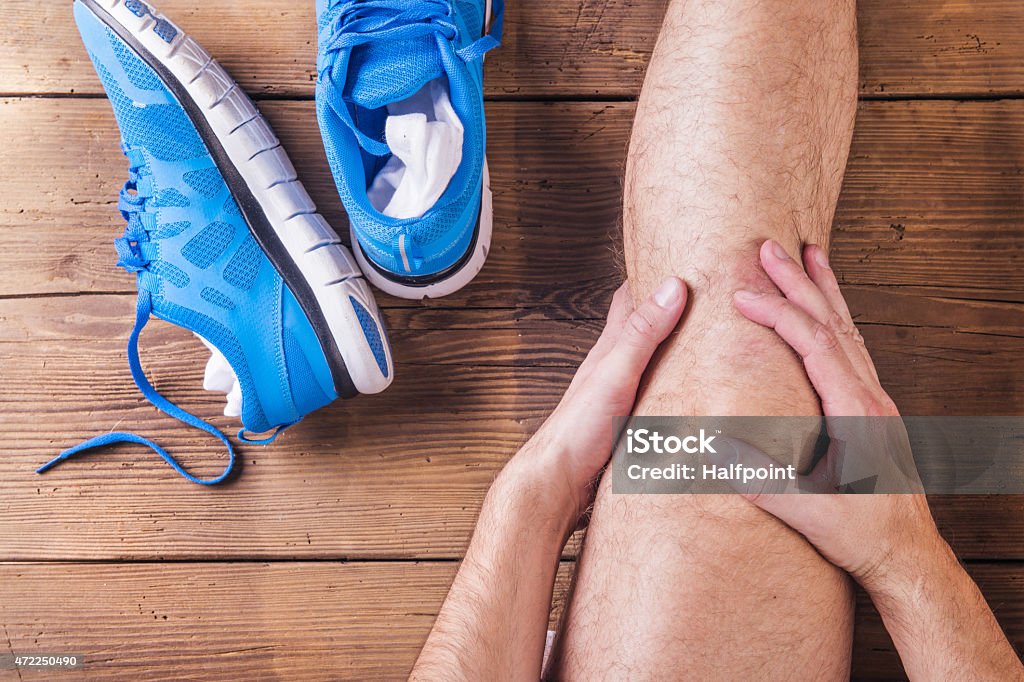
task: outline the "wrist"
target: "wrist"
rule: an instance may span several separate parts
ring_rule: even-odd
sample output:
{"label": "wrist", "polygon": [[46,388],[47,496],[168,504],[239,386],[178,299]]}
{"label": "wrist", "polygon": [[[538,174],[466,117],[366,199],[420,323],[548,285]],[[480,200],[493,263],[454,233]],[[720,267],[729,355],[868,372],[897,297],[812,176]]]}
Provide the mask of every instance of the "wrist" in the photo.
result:
{"label": "wrist", "polygon": [[549,456],[547,452],[526,444],[505,466],[493,484],[488,496],[507,513],[513,513],[524,518],[533,530],[557,537],[563,544],[577,525],[579,504],[578,494],[557,465],[557,458]]}
{"label": "wrist", "polygon": [[931,532],[925,533],[915,541],[892,551],[884,562],[880,563],[873,571],[857,579],[881,611],[892,611],[903,606],[916,604],[926,597],[929,586],[940,584],[962,569],[951,549],[934,527]]}

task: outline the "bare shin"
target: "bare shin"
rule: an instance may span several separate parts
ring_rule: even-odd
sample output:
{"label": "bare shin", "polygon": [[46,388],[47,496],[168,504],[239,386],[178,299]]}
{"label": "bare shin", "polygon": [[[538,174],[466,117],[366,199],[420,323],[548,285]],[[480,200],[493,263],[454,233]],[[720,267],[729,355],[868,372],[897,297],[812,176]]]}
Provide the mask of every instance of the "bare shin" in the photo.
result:
{"label": "bare shin", "polygon": [[[635,296],[643,298],[668,274],[683,276],[691,290],[691,308],[682,329],[669,341],[649,373],[635,412],[639,415],[818,415],[820,406],[798,360],[773,333],[738,317],[731,296],[738,288],[769,290],[773,286],[757,266],[757,248],[766,238],[776,239],[797,259],[804,242],[826,245],[851,139],[856,106],[857,52],[854,0],[674,0],[670,3],[639,102],[625,177],[624,232],[627,270]],[[599,679],[678,676],[703,679],[757,674],[759,678],[843,678],[848,676],[852,626],[851,591],[845,576],[824,561],[801,537],[737,496],[612,496],[607,476],[600,489],[551,673],[554,678]],[[784,460],[794,455],[779,450],[768,433],[758,445]]]}

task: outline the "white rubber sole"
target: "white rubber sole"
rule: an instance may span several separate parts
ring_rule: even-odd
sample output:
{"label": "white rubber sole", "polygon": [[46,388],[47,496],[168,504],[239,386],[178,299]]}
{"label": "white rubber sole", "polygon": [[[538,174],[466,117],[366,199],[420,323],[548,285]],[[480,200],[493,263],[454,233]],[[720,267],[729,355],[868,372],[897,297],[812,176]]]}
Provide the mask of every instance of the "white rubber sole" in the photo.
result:
{"label": "white rubber sole", "polygon": [[[372,394],[383,390],[392,382],[394,365],[378,307],[355,259],[317,210],[276,136],[250,99],[216,61],[201,46],[147,3],[131,0],[92,0],[125,30],[178,81],[192,99],[258,203],[290,258],[309,286],[339,350],[352,383],[358,392]],[[376,321],[386,356],[387,373],[382,372],[365,337],[350,297],[358,302]]]}
{"label": "white rubber sole", "polygon": [[400,284],[380,274],[373,264],[368,261],[360,246],[355,231],[351,230],[351,242],[356,259],[365,276],[374,286],[388,294],[404,299],[419,300],[444,297],[457,292],[470,283],[479,273],[487,260],[493,232],[493,208],[488,165],[485,159],[483,172],[480,214],[477,237],[473,253],[460,269],[447,278],[436,283],[423,286],[412,286]]}

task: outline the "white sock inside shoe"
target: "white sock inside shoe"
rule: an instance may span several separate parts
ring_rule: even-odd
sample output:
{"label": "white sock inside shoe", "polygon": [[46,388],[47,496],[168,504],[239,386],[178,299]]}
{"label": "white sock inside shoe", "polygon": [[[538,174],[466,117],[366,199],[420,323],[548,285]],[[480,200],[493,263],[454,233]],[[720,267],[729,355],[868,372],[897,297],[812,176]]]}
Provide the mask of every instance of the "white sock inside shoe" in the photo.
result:
{"label": "white sock inside shoe", "polygon": [[211,356],[207,363],[204,374],[203,390],[224,393],[227,400],[223,415],[230,417],[241,417],[242,396],[239,381],[229,363],[220,351],[199,334],[192,332],[202,342],[210,352]]}
{"label": "white sock inside shoe", "polygon": [[443,77],[429,82],[409,99],[387,105],[388,115],[385,126],[385,137],[393,155],[378,173],[368,191],[369,200],[374,207],[383,214],[396,219],[418,218],[434,205],[444,192],[461,163],[464,128],[450,101],[448,79]]}

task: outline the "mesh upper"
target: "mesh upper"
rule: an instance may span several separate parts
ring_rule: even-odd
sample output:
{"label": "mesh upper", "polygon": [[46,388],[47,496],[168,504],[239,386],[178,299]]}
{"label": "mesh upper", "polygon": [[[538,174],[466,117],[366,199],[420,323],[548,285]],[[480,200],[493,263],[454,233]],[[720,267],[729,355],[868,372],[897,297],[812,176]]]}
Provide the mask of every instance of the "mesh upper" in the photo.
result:
{"label": "mesh upper", "polygon": [[179,222],[168,223],[159,225],[157,229],[151,236],[155,241],[174,237],[183,232],[191,226],[191,222],[187,221],[177,221]]}
{"label": "mesh upper", "polygon": [[[337,397],[326,393],[321,385],[333,387],[333,379],[308,318],[298,308],[290,291],[257,243],[191,119],[153,70],[81,3],[75,3],[75,14],[84,40],[113,107],[126,149],[147,161],[139,171],[138,194],[144,198],[144,223],[146,268],[139,273],[139,287],[149,292],[154,315],[197,333],[221,351],[237,375],[243,394],[242,420],[245,427],[256,433],[294,421]],[[288,334],[299,334],[305,344],[294,343],[286,364],[283,345],[284,305],[290,305]],[[298,384],[292,384],[293,365]]]}
{"label": "mesh upper", "polygon": [[303,414],[315,410],[329,400],[324,394],[298,342],[290,330],[285,329],[283,335],[283,343],[285,355],[288,363],[292,396],[298,410]]}
{"label": "mesh upper", "polygon": [[187,273],[178,267],[167,261],[158,260],[150,264],[150,271],[169,282],[174,286],[178,288],[184,288],[188,286],[191,280]]}
{"label": "mesh upper", "polygon": [[185,208],[190,206],[190,201],[180,192],[173,188],[166,188],[156,193],[151,201],[151,205],[158,207],[176,207]]}
{"label": "mesh upper", "polygon": [[113,106],[117,112],[123,139],[128,145],[145,147],[155,158],[165,161],[192,159],[206,155],[206,150],[196,130],[182,108],[176,105],[158,104],[136,107],[134,101],[127,97],[104,66],[97,62],[96,67]]}
{"label": "mesh upper", "polygon": [[238,207],[232,196],[228,196],[223,205],[222,211],[226,216],[235,217],[241,217],[241,212]]}
{"label": "mesh upper", "polygon": [[108,29],[108,34],[112,47],[128,78],[137,88],[144,90],[158,90],[163,87],[161,81],[150,69],[140,62],[131,50],[127,46],[114,36],[113,32]]}
{"label": "mesh upper", "polygon": [[201,297],[212,304],[231,311],[235,306],[234,301],[230,298],[216,289],[209,287],[205,287],[201,292]]}
{"label": "mesh upper", "polygon": [[[376,41],[353,48],[347,73],[329,72],[317,86],[317,111],[327,157],[352,226],[367,256],[386,270],[404,273],[397,243],[399,234],[410,236],[424,265],[420,274],[440,271],[457,261],[468,249],[479,212],[484,159],[484,118],[481,68],[478,61],[468,65],[452,54],[446,62],[434,36],[399,43]],[[342,104],[330,100],[333,91],[324,81],[344,77],[344,100],[353,99],[367,107],[380,106],[409,95],[429,80],[446,75],[450,85],[451,101],[465,128],[462,163],[437,204],[419,218],[402,220],[390,218],[373,208],[366,195],[367,186],[385,160],[364,154],[351,131],[331,108]],[[456,20],[465,26],[451,50],[463,47],[482,36],[484,1],[455,0]],[[385,118],[381,109],[356,108],[354,119],[362,132],[372,139],[382,139]],[[318,16],[322,29],[329,11]]]}
{"label": "mesh upper", "polygon": [[223,275],[225,281],[238,289],[247,290],[253,286],[259,273],[260,267],[265,256],[253,237],[248,235],[242,245],[231,258],[225,267]]}
{"label": "mesh upper", "polygon": [[161,306],[163,315],[167,315],[177,324],[187,329],[197,331],[210,343],[218,348],[231,365],[239,382],[243,397],[243,422],[248,428],[250,424],[261,431],[267,430],[271,425],[259,400],[246,399],[246,396],[257,396],[254,380],[248,362],[237,363],[238,358],[244,358],[244,353],[236,336],[227,327],[198,311],[164,301]]}
{"label": "mesh upper", "polygon": [[209,199],[217,196],[224,187],[224,183],[219,171],[215,168],[204,168],[184,173],[183,179],[186,184],[204,197]]}
{"label": "mesh upper", "polygon": [[198,268],[205,269],[209,267],[220,258],[233,241],[235,233],[235,227],[227,223],[218,221],[209,224],[187,242],[180,252],[182,256]]}
{"label": "mesh upper", "polygon": [[443,75],[445,71],[433,36],[424,36],[416,39],[397,42],[373,42],[354,48],[350,59],[345,91],[345,97],[369,109],[375,109],[411,96],[428,82]]}
{"label": "mesh upper", "polygon": [[474,38],[483,35],[483,30],[484,14],[485,8],[482,3],[471,0],[455,0],[454,4],[457,12],[461,17]]}

